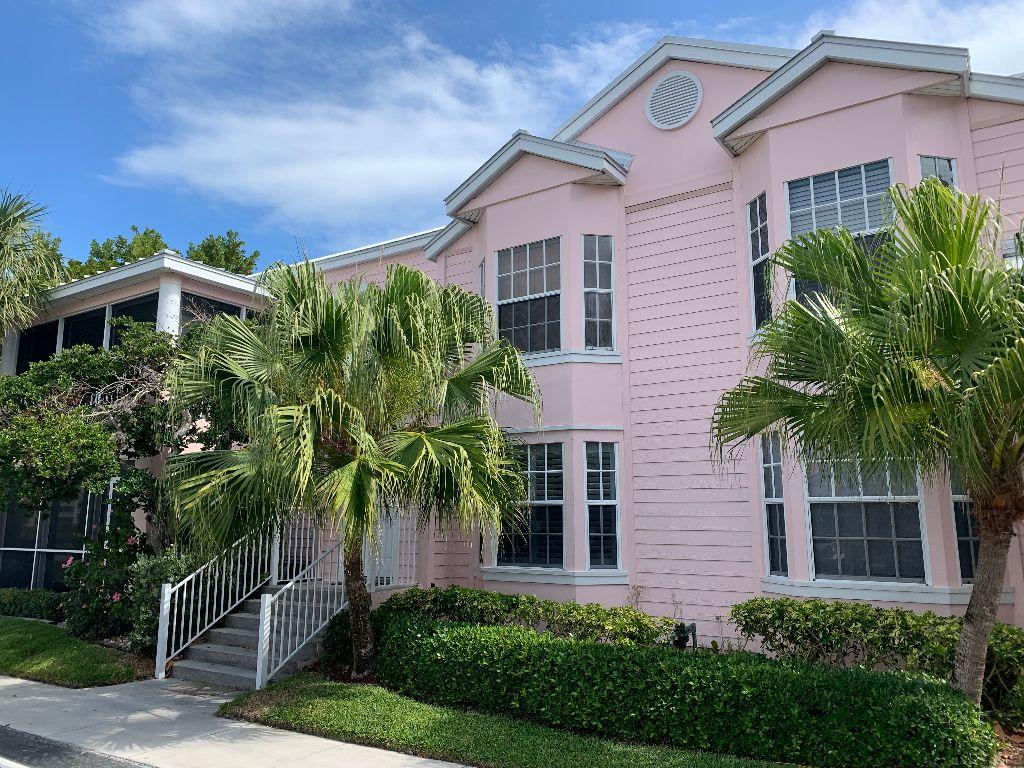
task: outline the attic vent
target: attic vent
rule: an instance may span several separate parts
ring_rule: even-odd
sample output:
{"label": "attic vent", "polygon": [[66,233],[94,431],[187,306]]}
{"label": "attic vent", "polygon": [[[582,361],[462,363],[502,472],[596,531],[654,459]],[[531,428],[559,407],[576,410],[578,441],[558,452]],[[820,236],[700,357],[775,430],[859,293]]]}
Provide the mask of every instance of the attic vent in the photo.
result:
{"label": "attic vent", "polygon": [[693,74],[686,72],[672,72],[658,81],[651,90],[646,103],[647,116],[652,125],[660,129],[667,130],[679,128],[689,121],[698,110],[702,99],[702,90],[700,82]]}

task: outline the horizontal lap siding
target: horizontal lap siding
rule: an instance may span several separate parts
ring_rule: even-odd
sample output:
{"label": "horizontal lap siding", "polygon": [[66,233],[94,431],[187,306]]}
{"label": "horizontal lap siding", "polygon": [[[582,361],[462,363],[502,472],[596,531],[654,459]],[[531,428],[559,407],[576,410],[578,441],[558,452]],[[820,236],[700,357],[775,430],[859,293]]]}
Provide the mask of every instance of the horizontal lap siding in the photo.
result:
{"label": "horizontal lap siding", "polygon": [[984,196],[999,202],[1003,213],[1010,219],[1010,227],[1014,232],[1020,226],[1021,216],[1024,211],[1024,119],[976,129],[971,132],[979,192]]}
{"label": "horizontal lap siding", "polygon": [[631,430],[636,581],[644,610],[696,622],[704,640],[730,634],[718,621],[731,605],[755,592],[754,533],[751,529],[750,478],[713,465],[709,447],[710,416],[721,393],[736,382],[744,370],[746,353],[740,313],[748,310],[736,264],[736,232],[730,191],[719,191],[627,215],[626,230],[629,373],[629,417]]}

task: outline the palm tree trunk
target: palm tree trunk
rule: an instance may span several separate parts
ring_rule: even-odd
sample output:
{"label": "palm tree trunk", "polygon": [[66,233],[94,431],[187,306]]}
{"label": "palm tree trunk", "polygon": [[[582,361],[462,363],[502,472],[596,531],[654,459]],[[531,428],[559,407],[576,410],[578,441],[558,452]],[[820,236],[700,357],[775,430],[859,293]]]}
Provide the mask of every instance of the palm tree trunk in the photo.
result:
{"label": "palm tree trunk", "polygon": [[363,561],[362,540],[346,546],[344,552],[344,580],[349,614],[353,656],[351,673],[353,678],[365,677],[371,670],[375,654],[374,639],[370,621],[371,605],[371,598],[367,587]]}
{"label": "palm tree trunk", "polygon": [[[980,526],[978,559],[972,591],[956,651],[953,679],[954,685],[975,703],[980,704],[984,678],[988,642],[993,628],[1004,583],[1009,549],[1013,536],[1012,523],[999,521],[999,523]],[[987,517],[999,518],[999,511],[993,510],[988,517],[984,511],[977,519],[985,522]]]}

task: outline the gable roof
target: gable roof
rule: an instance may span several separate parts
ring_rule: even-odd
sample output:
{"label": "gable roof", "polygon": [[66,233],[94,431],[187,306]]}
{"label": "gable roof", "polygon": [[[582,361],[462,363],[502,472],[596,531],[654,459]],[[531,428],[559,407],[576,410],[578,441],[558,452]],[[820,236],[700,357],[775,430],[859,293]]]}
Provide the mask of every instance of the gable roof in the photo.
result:
{"label": "gable roof", "polygon": [[[611,151],[590,145],[572,144],[534,136],[525,131],[520,130],[455,190],[445,198],[446,213],[455,218],[464,206],[489,186],[509,167],[526,154],[569,164],[592,171],[594,175],[584,180],[588,183],[600,183],[620,185],[625,182],[626,169]],[[472,217],[461,217],[468,221],[475,221]]]}
{"label": "gable roof", "polygon": [[673,60],[680,60],[772,71],[782,66],[799,52],[792,49],[670,36],[663,38],[577,111],[556,130],[552,139],[565,142],[571,141],[623,99],[666,63]]}
{"label": "gable roof", "polygon": [[965,93],[970,76],[969,51],[964,48],[886,41],[838,36],[827,30],[817,34],[809,45],[718,115],[711,121],[716,139],[730,152],[736,156],[757,137],[739,137],[734,140],[730,136],[745,123],[795,88],[804,80],[828,62],[842,62],[900,69],[954,74],[962,78],[964,86],[961,92]]}
{"label": "gable roof", "polygon": [[406,235],[380,242],[344,251],[315,258],[310,261],[321,269],[326,270],[353,265],[369,261],[424,249],[445,228],[439,227],[433,229]]}
{"label": "gable roof", "polygon": [[425,248],[425,253],[428,259],[432,261],[436,260],[437,256],[447,248],[454,243],[474,225],[459,219],[454,219],[432,238]]}

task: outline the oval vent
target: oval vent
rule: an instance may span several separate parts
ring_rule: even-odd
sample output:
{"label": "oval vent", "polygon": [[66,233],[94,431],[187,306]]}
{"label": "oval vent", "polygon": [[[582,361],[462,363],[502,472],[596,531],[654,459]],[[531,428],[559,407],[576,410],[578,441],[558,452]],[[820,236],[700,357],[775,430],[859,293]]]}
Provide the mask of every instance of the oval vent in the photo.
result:
{"label": "oval vent", "polygon": [[647,118],[658,129],[669,130],[681,127],[692,118],[699,108],[702,98],[702,90],[700,82],[695,76],[687,72],[672,72],[658,81],[651,90],[646,103]]}

